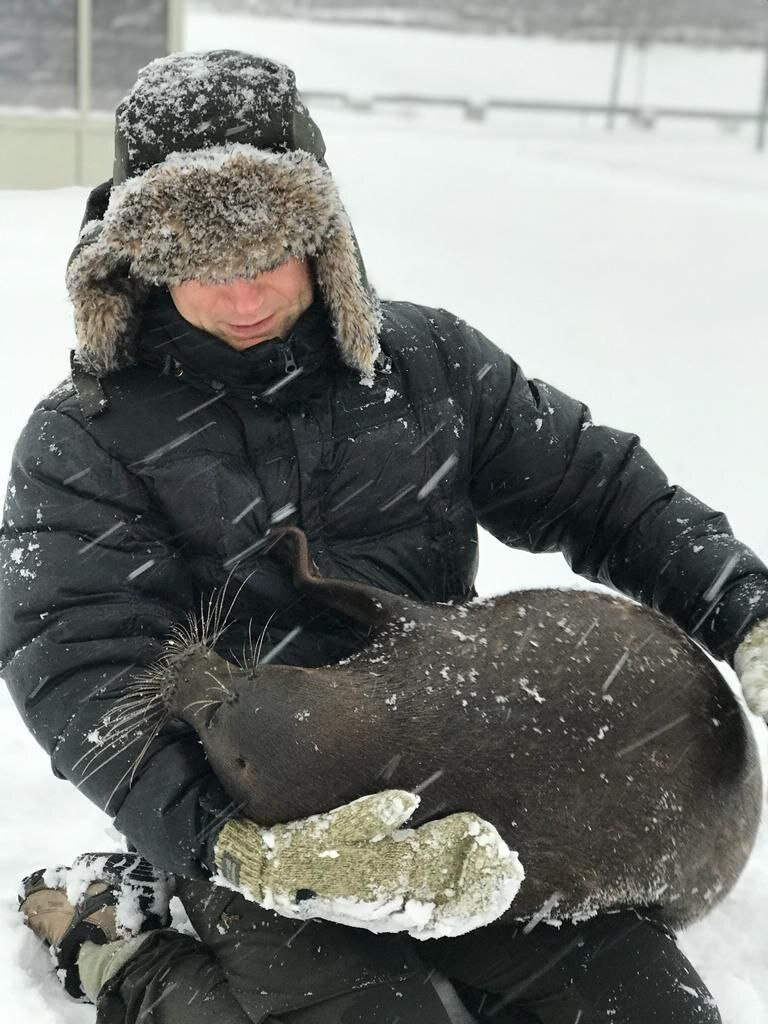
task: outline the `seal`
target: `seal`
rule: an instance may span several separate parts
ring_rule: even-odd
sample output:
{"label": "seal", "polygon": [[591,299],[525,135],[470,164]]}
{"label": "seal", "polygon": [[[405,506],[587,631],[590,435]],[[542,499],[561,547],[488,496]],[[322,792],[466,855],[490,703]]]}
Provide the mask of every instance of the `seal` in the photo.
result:
{"label": "seal", "polygon": [[287,526],[273,536],[291,548],[297,587],[368,630],[368,642],[357,654],[338,664],[313,669],[261,662],[237,667],[199,643],[175,651],[155,678],[165,709],[196,729],[213,770],[246,815],[264,825],[308,816],[388,787],[412,790],[423,798],[413,825],[456,811],[471,810],[493,823],[521,861],[527,875],[505,919],[577,919],[599,911],[643,905],[676,928],[701,917],[731,889],[749,857],[760,821],[763,782],[753,732],[735,696],[710,658],[666,618],[626,599],[590,591],[550,589],[526,590],[462,605],[427,605],[351,581],[321,578],[312,566],[304,533]]}

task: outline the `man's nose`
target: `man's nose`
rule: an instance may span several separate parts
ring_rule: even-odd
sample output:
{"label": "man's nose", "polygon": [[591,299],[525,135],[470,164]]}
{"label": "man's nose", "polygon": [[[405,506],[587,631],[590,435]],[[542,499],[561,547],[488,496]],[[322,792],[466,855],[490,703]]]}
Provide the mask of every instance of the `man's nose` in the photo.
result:
{"label": "man's nose", "polygon": [[227,284],[227,297],[234,311],[239,313],[258,312],[264,304],[266,289],[264,284],[257,278],[245,278],[237,279]]}

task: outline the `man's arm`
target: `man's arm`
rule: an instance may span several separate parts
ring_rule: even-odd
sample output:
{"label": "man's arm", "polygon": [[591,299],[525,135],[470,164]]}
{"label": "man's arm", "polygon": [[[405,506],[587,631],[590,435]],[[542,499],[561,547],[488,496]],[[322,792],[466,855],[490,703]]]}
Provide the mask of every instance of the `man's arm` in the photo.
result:
{"label": "man's arm", "polygon": [[136,716],[128,720],[125,734],[109,732],[118,722],[118,709],[131,684],[163,654],[163,643],[171,625],[184,619],[194,600],[186,566],[166,534],[142,480],[101,448],[80,422],[64,411],[41,408],[34,413],[18,441],[13,459],[0,546],[0,663],[12,696],[26,724],[50,756],[54,773],[71,781],[110,816],[131,842],[158,867],[190,876],[204,876],[207,834],[232,813],[227,797],[208,767],[197,738],[186,727],[166,726],[151,740],[152,725]]}
{"label": "man's arm", "polygon": [[[324,815],[266,830],[239,815],[209,768],[197,736],[185,726],[168,724],[155,736],[129,689],[163,655],[164,637],[194,604],[191,579],[141,479],[97,444],[82,424],[62,410],[40,409],[33,415],[16,446],[0,547],[0,665],[15,701],[30,730],[49,754],[55,774],[70,780],[112,817],[116,825],[152,864],[181,875],[205,877],[219,870],[246,895],[289,916],[322,918],[388,931],[408,930],[419,937],[456,934],[495,918],[508,907],[523,877],[518,861],[492,826],[470,813],[456,814],[390,836],[411,814],[419,799],[397,791],[368,796]],[[333,858],[323,856],[332,835],[339,847]]]}
{"label": "man's arm", "polygon": [[665,614],[718,657],[732,661],[737,646],[752,624],[768,617],[768,569],[749,548],[735,539],[725,516],[711,509],[681,487],[672,486],[636,436],[592,423],[588,407],[539,380],[528,381],[513,360],[472,328],[465,327],[466,343],[476,367],[473,419],[475,426],[471,496],[480,524],[506,544],[534,552],[562,551],[574,571],[591,580],[605,584]]}

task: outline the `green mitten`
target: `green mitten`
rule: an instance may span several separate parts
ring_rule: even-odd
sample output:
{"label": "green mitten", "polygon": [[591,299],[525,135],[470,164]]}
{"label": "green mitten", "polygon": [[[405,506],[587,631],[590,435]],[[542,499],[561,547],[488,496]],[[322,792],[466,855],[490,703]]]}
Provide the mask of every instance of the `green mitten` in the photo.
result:
{"label": "green mitten", "polygon": [[215,861],[222,880],[252,900],[283,915],[303,919],[316,917],[377,932],[405,931],[419,939],[459,935],[495,920],[508,908],[525,876],[516,854],[510,851],[493,826],[470,812],[457,813],[412,829],[398,829],[417,808],[420,799],[407,791],[391,790],[364,797],[326,813],[266,829],[247,819],[236,819],[225,824],[215,845]]}
{"label": "green mitten", "polygon": [[762,620],[751,628],[735,653],[734,666],[743,690],[745,700],[749,708],[754,714],[763,716],[768,722],[768,620]]}

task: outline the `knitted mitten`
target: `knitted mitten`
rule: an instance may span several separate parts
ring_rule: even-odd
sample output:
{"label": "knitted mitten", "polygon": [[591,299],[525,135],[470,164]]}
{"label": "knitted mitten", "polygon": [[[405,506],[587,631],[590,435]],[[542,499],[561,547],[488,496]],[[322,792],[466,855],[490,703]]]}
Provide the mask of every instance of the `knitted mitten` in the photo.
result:
{"label": "knitted mitten", "polygon": [[493,826],[472,813],[457,813],[413,829],[398,829],[417,808],[420,798],[404,791],[392,790],[364,797],[329,812],[265,829],[246,819],[228,821],[220,833],[215,846],[216,865],[224,881],[254,901],[285,916],[303,919],[317,917],[378,932],[406,931],[419,939],[458,935],[494,920],[506,910],[519,888],[524,874],[516,854],[510,851]]}
{"label": "knitted mitten", "polygon": [[734,667],[739,678],[747,705],[754,714],[768,718],[768,620],[763,620],[755,625],[747,634],[734,656]]}

